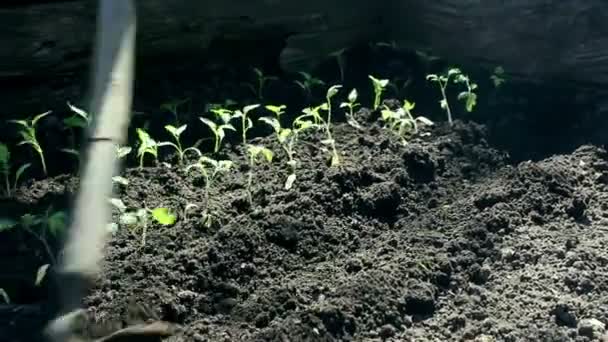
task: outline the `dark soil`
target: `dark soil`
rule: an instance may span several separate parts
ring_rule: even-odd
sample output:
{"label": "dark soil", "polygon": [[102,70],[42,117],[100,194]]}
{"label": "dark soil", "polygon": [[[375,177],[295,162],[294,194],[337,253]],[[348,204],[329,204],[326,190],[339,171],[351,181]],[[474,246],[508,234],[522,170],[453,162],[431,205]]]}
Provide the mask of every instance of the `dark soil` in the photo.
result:
{"label": "dark soil", "polygon": [[[213,187],[210,206],[217,219],[209,229],[204,226],[200,208],[205,205],[203,179],[176,167],[128,168],[124,173],[129,186],[117,188],[117,195],[132,209],[168,206],[179,215],[174,226],[150,225],[143,247],[141,231],[122,228],[115,233],[107,249],[103,273],[85,302],[94,323],[89,332],[93,337],[149,319],[170,321],[181,326],[183,330],[166,341],[534,341],[608,341],[608,153],[600,147],[606,143],[607,115],[601,117],[597,93],[506,82],[501,90],[494,89],[486,71],[471,76],[481,85],[477,112],[464,117],[452,127],[441,123],[403,146],[378,125],[377,117],[362,109],[358,114],[365,132],[340,123],[334,129],[343,162],[339,168],[330,168],[317,136],[308,136],[300,143],[298,178],[292,191],[282,189],[288,172],[282,151],[263,129],[250,131],[255,140],[277,152],[273,164],[256,167],[252,206],[248,203],[245,190],[247,169],[239,145],[227,144],[224,157],[237,162],[237,167]],[[185,147],[207,134],[198,119],[205,106],[231,98],[241,104],[258,102],[241,83],[251,80],[251,65],[239,66],[208,63],[203,67],[175,63],[173,72],[154,67],[139,73],[136,89],[135,110],[148,113],[134,117],[132,127],[148,125],[153,138],[167,140],[163,126],[173,118],[167,113],[159,113],[158,106],[169,98],[191,98],[180,120],[190,125],[184,139]],[[37,240],[19,229],[1,233],[0,252],[3,258],[0,283],[17,306],[0,306],[0,341],[40,341],[39,332],[48,314],[48,282],[34,286],[37,267],[50,261]],[[13,198],[0,201],[1,214],[17,219],[24,213],[44,213],[48,208],[65,209],[76,190],[75,160],[51,147],[66,146],[70,137],[61,127],[66,101],[84,102],[81,86],[71,80],[70,97],[42,91],[37,100],[53,97],[60,114],[45,121],[39,138],[47,149],[52,178],[28,181]],[[387,91],[386,97],[416,99],[416,112],[438,121],[445,119],[437,104],[438,91],[423,78],[446,65],[422,66],[413,57],[353,49],[343,89],[359,88],[361,104],[369,104],[372,93],[367,75],[414,80],[409,87]],[[266,103],[287,103],[291,115],[308,103],[291,80],[282,78],[268,85]],[[19,135],[2,122],[3,138],[15,148]],[[334,64],[321,73],[327,85],[339,83]],[[25,149],[15,151],[16,165],[32,161]],[[185,217],[183,211],[190,203],[200,206]],[[43,178],[34,164],[29,176]],[[324,88],[318,88],[313,97],[323,99]]]}
{"label": "dark soil", "polygon": [[[117,230],[108,248],[104,273],[86,302],[92,319],[107,329],[115,329],[147,319],[160,319],[180,324],[184,330],[166,341],[593,341],[601,339],[608,321],[608,153],[599,148],[584,145],[571,154],[559,155],[540,161],[509,165],[507,155],[487,145],[484,126],[457,122],[453,128],[443,124],[430,130],[430,136],[416,138],[404,147],[379,127],[370,124],[364,133],[342,124],[335,128],[344,161],[342,167],[330,169],[315,137],[308,137],[298,150],[303,161],[295,187],[290,192],[281,188],[287,174],[282,153],[271,166],[256,168],[253,207],[247,206],[243,168],[223,177],[219,186],[214,188],[211,207],[220,220],[211,228],[204,228],[199,213],[181,217],[173,227],[154,225],[149,228],[144,246],[138,231]],[[203,205],[203,189],[200,180],[179,170],[161,168],[129,169],[125,174],[130,183],[119,195],[130,208],[167,206],[180,213],[188,203]],[[39,198],[71,193],[76,185],[66,177],[34,183],[28,190]],[[270,140],[261,140],[265,145],[277,148]],[[238,151],[230,159],[240,159]],[[134,313],[133,307],[145,308]]]}

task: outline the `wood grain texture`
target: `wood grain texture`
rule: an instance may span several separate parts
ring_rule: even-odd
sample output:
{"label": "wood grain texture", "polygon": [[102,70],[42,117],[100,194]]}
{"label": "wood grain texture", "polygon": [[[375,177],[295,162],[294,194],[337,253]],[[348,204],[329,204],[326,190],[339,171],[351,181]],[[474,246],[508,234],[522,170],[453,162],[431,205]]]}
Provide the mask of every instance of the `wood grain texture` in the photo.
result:
{"label": "wood grain texture", "polygon": [[430,1],[408,0],[395,0],[396,8],[389,19],[395,40],[404,46],[415,48],[431,48],[437,54],[453,60],[498,65],[502,65],[506,70],[525,77],[540,77],[548,80],[557,79],[568,81],[590,83],[608,83],[608,26],[605,20],[608,16],[608,2],[592,0],[582,2],[537,0],[438,0]]}
{"label": "wood grain texture", "polygon": [[[248,39],[264,37],[270,39],[280,39],[289,35],[294,38],[298,59],[315,58],[324,53],[353,43],[358,39],[369,38],[370,30],[377,26],[373,22],[377,20],[378,4],[365,0],[338,0],[330,2],[319,0],[298,1],[292,0],[223,0],[219,1],[163,0],[137,1],[138,19],[138,57],[196,55],[205,54],[210,41],[216,38],[235,38]],[[0,47],[0,78],[62,74],[86,65],[91,52],[95,26],[97,4],[96,0],[80,0],[37,4],[22,7],[0,8],[0,20],[3,24],[0,30],[0,41],[5,42]]]}

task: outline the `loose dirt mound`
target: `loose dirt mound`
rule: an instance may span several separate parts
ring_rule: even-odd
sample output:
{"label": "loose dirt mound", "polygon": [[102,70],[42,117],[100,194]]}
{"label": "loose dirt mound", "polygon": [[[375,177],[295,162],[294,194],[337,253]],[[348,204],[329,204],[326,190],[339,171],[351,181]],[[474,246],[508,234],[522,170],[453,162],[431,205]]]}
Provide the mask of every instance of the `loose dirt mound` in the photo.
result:
{"label": "loose dirt mound", "polygon": [[[592,341],[603,335],[608,318],[608,210],[608,154],[597,148],[585,146],[570,155],[558,156],[539,162],[509,166],[505,155],[487,146],[483,126],[457,123],[454,127],[439,126],[403,147],[379,127],[373,126],[361,133],[348,126],[336,126],[336,135],[344,160],[342,168],[330,169],[315,137],[308,137],[298,150],[303,163],[292,191],[282,190],[287,173],[283,155],[278,152],[273,167],[261,166],[255,171],[254,204],[251,208],[246,201],[244,167],[224,177],[212,195],[212,206],[220,221],[205,229],[199,213],[193,212],[170,227],[153,225],[148,228],[146,242],[142,247],[140,231],[117,230],[108,249],[104,273],[93,293],[85,301],[94,320],[107,331],[153,317],[181,324],[185,330],[170,341],[425,341]],[[125,172],[130,183],[119,195],[130,208],[167,206],[181,213],[188,204],[202,205],[204,194],[200,179],[179,170],[159,167]],[[34,184],[32,191],[40,187],[61,193],[66,179]],[[279,151],[268,139],[260,141]],[[236,160],[240,155],[237,149],[230,158]]]}

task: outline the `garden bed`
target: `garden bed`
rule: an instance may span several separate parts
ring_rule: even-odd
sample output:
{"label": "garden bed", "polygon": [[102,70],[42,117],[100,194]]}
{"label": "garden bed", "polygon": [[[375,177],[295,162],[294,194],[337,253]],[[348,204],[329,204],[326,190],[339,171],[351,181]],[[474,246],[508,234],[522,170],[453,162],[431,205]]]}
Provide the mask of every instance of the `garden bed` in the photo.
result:
{"label": "garden bed", "polygon": [[[219,175],[207,194],[203,175],[195,169],[186,172],[175,158],[162,153],[158,164],[147,158],[144,167],[138,167],[137,157],[130,160],[115,193],[126,208],[114,210],[113,221],[118,224],[125,213],[144,208],[168,208],[176,217],[176,222],[164,225],[151,220],[146,225],[144,243],[142,225],[119,224],[108,245],[102,274],[85,300],[92,323],[90,335],[99,335],[149,319],[168,321],[181,328],[169,341],[595,341],[604,336],[608,317],[608,209],[608,152],[591,144],[534,161],[516,162],[490,142],[493,138],[485,125],[460,121],[423,126],[405,145],[383,126],[379,112],[362,109],[355,113],[361,130],[344,123],[343,117],[331,127],[341,164],[332,167],[324,130],[303,133],[295,150],[299,162],[291,189],[284,187],[291,172],[286,155],[272,133],[254,134],[251,142],[275,151],[271,164],[261,161],[251,168],[237,133],[214,157],[234,162],[233,167]],[[9,230],[3,240],[5,255],[32,265],[27,272],[16,270],[10,274],[32,274],[9,291],[19,306],[0,308],[0,332],[16,341],[37,340],[35,327],[44,324],[46,280],[34,287],[37,266],[50,262],[36,239],[21,230]],[[42,213],[65,209],[78,186],[76,176],[60,175],[26,183],[1,208],[16,219],[27,212]],[[163,130],[152,120],[152,136]],[[437,90],[428,102],[437,107]],[[384,102],[394,108],[402,104],[393,100]],[[247,191],[249,171],[252,176],[251,191]],[[522,141],[534,141],[535,137],[522,137]],[[365,94],[360,102],[371,103]],[[346,98],[346,86],[339,95]]]}

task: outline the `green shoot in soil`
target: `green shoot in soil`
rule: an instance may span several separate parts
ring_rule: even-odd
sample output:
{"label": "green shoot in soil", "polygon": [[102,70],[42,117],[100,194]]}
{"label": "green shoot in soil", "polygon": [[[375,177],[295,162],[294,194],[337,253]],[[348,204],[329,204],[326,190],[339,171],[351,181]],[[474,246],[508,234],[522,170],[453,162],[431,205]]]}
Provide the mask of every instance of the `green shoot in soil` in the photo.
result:
{"label": "green shoot in soil", "polygon": [[331,157],[330,166],[334,167],[339,165],[341,163],[339,154],[337,150],[335,140],[332,135],[331,125],[332,113],[332,107],[331,100],[339,91],[339,89],[343,86],[339,85],[334,85],[327,90],[326,97],[326,102],[323,108],[327,110],[327,120],[325,120],[325,129],[327,138],[320,142],[325,145],[329,145],[331,150]]}
{"label": "green shoot in soil", "polygon": [[340,108],[348,108],[348,111],[346,113],[347,123],[351,126],[361,131],[363,128],[356,120],[354,117],[354,109],[360,106],[360,104],[356,102],[358,97],[358,93],[356,89],[352,89],[348,96],[348,102],[341,103]]}
{"label": "green shoot in soil", "polygon": [[163,142],[157,145],[162,146],[170,146],[174,148],[178,154],[179,166],[183,165],[184,159],[187,152],[190,151],[194,152],[200,157],[202,154],[198,148],[194,147],[190,147],[183,149],[181,142],[181,136],[188,126],[184,124],[184,125],[177,127],[171,125],[167,125],[164,127],[171,135],[176,143],[170,142]]}
{"label": "green shoot in soil", "polygon": [[305,114],[295,119],[292,128],[283,128],[279,120],[285,106],[271,107],[267,106],[267,108],[275,114],[276,118],[272,117],[263,117],[258,119],[272,127],[280,145],[285,152],[288,158],[287,164],[290,169],[290,173],[285,183],[285,189],[289,191],[296,179],[297,160],[295,158],[295,146],[298,139],[298,134],[304,130],[313,127],[314,123],[305,119],[311,115]]}
{"label": "green shoot in soil", "polygon": [[253,203],[251,190],[252,186],[254,169],[256,163],[261,159],[266,162],[271,163],[273,159],[274,154],[271,150],[263,146],[255,145],[247,145],[247,149],[249,157],[248,159],[249,163],[248,177],[247,186],[247,194],[249,203],[251,204]]}
{"label": "green shoot in soil", "polygon": [[158,150],[159,144],[154,140],[150,136],[147,132],[142,129],[138,128],[137,130],[137,134],[140,142],[137,154],[139,158],[139,168],[142,169],[143,167],[145,154],[149,154],[154,157],[155,163],[158,163]]}
{"label": "green shoot in soil", "polygon": [[379,109],[382,99],[382,95],[384,92],[387,86],[388,86],[389,80],[385,79],[378,79],[368,74],[368,78],[372,81],[374,92],[374,101],[372,109],[375,110]]}
{"label": "green shoot in soil", "polygon": [[67,104],[72,113],[72,116],[68,117],[63,120],[63,124],[70,133],[69,139],[70,141],[70,147],[66,148],[62,148],[61,151],[69,154],[74,156],[80,164],[80,154],[76,147],[76,135],[75,131],[78,129],[84,129],[88,127],[91,122],[91,118],[89,114],[85,111],[75,106],[68,102]]}
{"label": "green shoot in soil", "polygon": [[474,83],[470,83],[468,76],[462,74],[461,70],[457,68],[451,68],[444,74],[439,75],[435,74],[430,74],[426,76],[427,80],[437,83],[441,93],[442,98],[440,101],[441,108],[445,110],[447,115],[449,124],[453,126],[452,112],[447,99],[446,89],[450,81],[457,83],[463,83],[467,86],[467,90],[459,94],[458,99],[466,100],[465,105],[466,108],[470,113],[475,105],[477,96],[473,92],[478,86]]}
{"label": "green shoot in soil", "polygon": [[212,226],[214,216],[210,210],[210,192],[213,185],[219,175],[227,172],[232,168],[233,162],[229,160],[217,160],[204,156],[202,156],[197,163],[185,167],[187,172],[194,168],[199,169],[205,180],[205,205],[203,211],[203,224],[208,228]]}
{"label": "green shoot in soil", "polygon": [[117,198],[110,198],[109,203],[120,212],[119,221],[120,225],[128,228],[133,232],[136,230],[141,229],[141,247],[146,244],[147,231],[149,224],[150,218],[162,225],[172,225],[176,222],[177,218],[170,209],[163,207],[159,207],[154,209],[150,209],[146,207],[130,211],[121,199]]}
{"label": "green shoot in soil", "polygon": [[259,104],[254,104],[246,106],[241,110],[236,110],[232,116],[233,119],[240,119],[241,123],[241,128],[243,146],[247,144],[247,131],[253,127],[253,122],[248,116],[250,111],[254,110],[260,106]]}
{"label": "green shoot in soil", "polygon": [[[10,197],[12,192],[10,183],[9,179],[10,175],[11,163],[10,152],[8,148],[5,144],[0,143],[0,175],[2,175],[4,179],[5,187],[5,193],[7,197]],[[29,168],[31,164],[27,163],[18,168],[15,173],[15,177],[14,182],[12,188],[16,190],[19,180],[23,173]]]}
{"label": "green shoot in soil", "polygon": [[10,120],[8,121],[17,124],[21,126],[21,130],[19,132],[23,139],[18,145],[22,145],[26,144],[31,146],[39,156],[43,172],[45,176],[48,176],[47,168],[43,150],[41,146],[38,141],[36,134],[36,126],[39,121],[43,118],[51,113],[50,111],[43,113],[36,116],[30,120]]}
{"label": "green shoot in soil", "polygon": [[213,121],[203,117],[198,117],[212,132],[214,136],[214,153],[218,153],[220,149],[222,141],[225,137],[225,130],[237,131],[229,122],[232,118],[232,111],[225,109],[213,109],[212,111],[215,115],[221,119],[222,123],[218,124]]}
{"label": "green shoot in soil", "polygon": [[466,86],[466,90],[459,93],[458,98],[460,100],[465,100],[465,107],[466,111],[470,113],[474,108],[477,102],[477,94],[473,92],[477,89],[477,84],[470,81],[468,76],[461,73],[456,76],[454,83],[461,83]]}
{"label": "green shoot in soil", "polygon": [[414,117],[411,112],[415,108],[415,104],[405,100],[403,107],[395,111],[387,109],[381,111],[381,116],[383,120],[387,125],[387,128],[397,135],[397,136],[401,141],[403,145],[407,144],[409,139],[414,135],[418,133],[418,122],[429,126],[433,125],[433,122],[427,118],[422,116]]}

